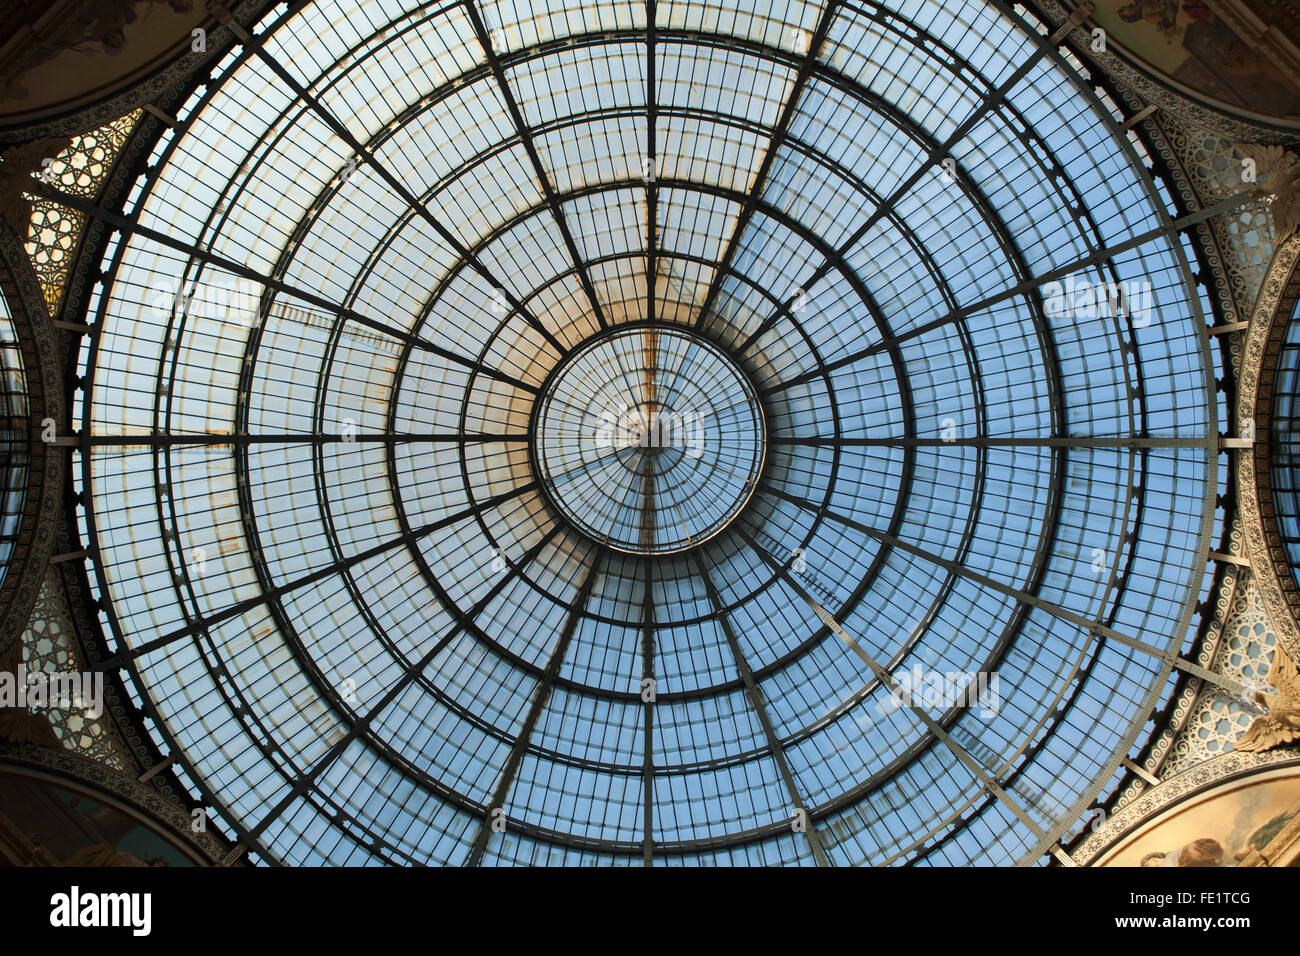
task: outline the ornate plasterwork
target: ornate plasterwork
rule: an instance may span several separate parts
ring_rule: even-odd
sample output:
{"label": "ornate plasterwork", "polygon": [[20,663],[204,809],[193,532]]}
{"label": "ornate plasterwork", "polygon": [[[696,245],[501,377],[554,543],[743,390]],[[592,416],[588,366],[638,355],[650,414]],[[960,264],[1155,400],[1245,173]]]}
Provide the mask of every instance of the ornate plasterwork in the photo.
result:
{"label": "ornate plasterwork", "polygon": [[[1241,697],[1217,684],[1202,683],[1183,730],[1177,737],[1158,776],[1168,777],[1230,751],[1260,711],[1248,697]],[[1212,655],[1197,662],[1249,688],[1265,686],[1276,648],[1276,635],[1260,599],[1259,591],[1247,583],[1237,589],[1232,608]],[[1240,576],[1249,579],[1249,572],[1242,571]]]}
{"label": "ornate plasterwork", "polygon": [[193,819],[190,811],[166,798],[150,786],[91,758],[71,751],[35,745],[2,743],[0,747],[0,766],[17,766],[78,780],[112,798],[167,829],[174,841],[191,847],[196,856],[215,864],[223,858],[229,849],[228,845],[209,828],[195,833],[191,827]]}
{"label": "ornate plasterwork", "polygon": [[[87,672],[84,656],[78,643],[57,574],[50,571],[33,608],[31,620],[22,635],[24,662],[28,672],[43,671],[48,673]],[[124,755],[124,746],[111,720],[102,714],[96,718],[75,710],[63,710],[53,706],[44,713],[62,745],[124,772],[129,768]]]}
{"label": "ornate plasterwork", "polygon": [[15,556],[0,593],[0,653],[14,641],[28,621],[53,550],[58,516],[61,510],[67,456],[40,442],[42,420],[47,417],[61,423],[66,421],[58,340],[46,308],[44,295],[18,237],[0,221],[0,284],[10,306],[23,355],[28,401],[28,449],[30,461],[28,497]]}
{"label": "ornate plasterwork", "polygon": [[[1144,770],[1155,777],[1165,777],[1201,760],[1208,759],[1227,749],[1217,735],[1212,742],[1206,729],[1211,726],[1217,734],[1219,723],[1210,724],[1207,715],[1212,710],[1207,701],[1220,690],[1196,677],[1187,676],[1166,711],[1164,726],[1156,733],[1141,761]],[[1248,588],[1243,580],[1247,573],[1229,565],[1225,570],[1220,585],[1213,593],[1213,605],[1194,662],[1213,671],[1222,646],[1235,644],[1230,640],[1225,642],[1225,635],[1233,631],[1240,608],[1248,602]],[[1126,806],[1150,787],[1147,781],[1135,776],[1116,798],[1115,807]],[[1230,539],[1234,550],[1239,544],[1239,533],[1235,531]],[[1240,650],[1234,647],[1232,652],[1240,654]]]}
{"label": "ornate plasterwork", "polygon": [[[1272,225],[1266,203],[1259,199],[1241,204],[1231,215],[1215,217],[1194,227],[1202,266],[1208,270],[1207,285],[1217,300],[1219,322],[1232,325],[1249,316],[1273,250]],[[1161,112],[1140,124],[1157,165],[1168,172],[1179,207],[1189,211],[1205,208],[1247,188],[1242,181],[1242,158],[1233,139],[1212,129],[1190,125],[1178,116]],[[1231,334],[1219,340],[1232,348],[1239,335]],[[1133,99],[1125,105],[1136,110],[1140,101],[1128,94]]]}
{"label": "ornate plasterwork", "polygon": [[1300,755],[1293,746],[1260,753],[1232,752],[1194,766],[1151,788],[1111,815],[1072,852],[1071,857],[1076,865],[1089,865],[1121,838],[1148,819],[1187,798],[1231,779],[1253,773],[1262,769],[1300,763]]}
{"label": "ornate plasterwork", "polygon": [[1276,245],[1300,230],[1300,163],[1292,151],[1277,145],[1237,144],[1245,162],[1254,164],[1259,184],[1250,194],[1267,200]]}
{"label": "ornate plasterwork", "polygon": [[[1079,56],[1089,61],[1143,101],[1154,105],[1191,125],[1214,130],[1234,140],[1270,143],[1294,143],[1300,140],[1300,132],[1283,130],[1267,124],[1264,120],[1254,121],[1232,115],[1199,99],[1173,89],[1108,48],[1105,52],[1095,53],[1090,50],[1091,28],[1086,25],[1072,31],[1066,39]],[[1069,8],[1054,0],[1033,0],[1033,4],[1054,26],[1064,23],[1077,4],[1071,4]]]}
{"label": "ornate plasterwork", "polygon": [[[1247,696],[1239,696],[1221,685],[1194,677],[1186,678],[1166,714],[1166,722],[1140,761],[1144,771],[1163,780],[1234,750],[1234,743],[1261,712]],[[1226,567],[1221,585],[1215,592],[1215,605],[1193,662],[1248,688],[1265,686],[1277,643],[1273,626],[1248,568]],[[1146,781],[1135,776],[1115,799],[1114,808],[1126,807],[1151,787]],[[1235,526],[1230,538],[1231,553],[1240,553],[1241,534]]]}
{"label": "ornate plasterwork", "polygon": [[[53,201],[32,195],[32,217],[25,247],[39,278],[50,314],[57,314],[85,223],[85,216]],[[59,190],[92,200],[98,193],[142,112],[137,110],[92,131],[73,138],[69,146],[54,157],[47,174]]]}
{"label": "ornate plasterwork", "polygon": [[1292,236],[1275,252],[1247,330],[1239,373],[1235,412],[1236,421],[1261,438],[1254,446],[1234,453],[1240,515],[1246,551],[1262,601],[1275,628],[1278,642],[1294,660],[1300,656],[1300,631],[1294,611],[1300,599],[1283,550],[1270,526],[1272,522],[1268,441],[1271,424],[1272,375],[1276,344],[1270,349],[1270,338],[1276,341],[1286,322],[1286,315],[1275,321],[1280,305],[1287,305],[1296,297],[1296,265],[1300,255],[1300,236]]}
{"label": "ornate plasterwork", "polygon": [[[145,104],[159,101],[223,52],[234,39],[230,27],[213,24],[208,28],[207,52],[185,52],[167,66],[123,91],[91,106],[37,124],[0,130],[0,143],[24,142],[38,138],[75,135],[100,128],[129,113],[138,110]],[[234,18],[247,28],[254,24],[266,8],[273,6],[271,0],[246,0],[230,4]]]}

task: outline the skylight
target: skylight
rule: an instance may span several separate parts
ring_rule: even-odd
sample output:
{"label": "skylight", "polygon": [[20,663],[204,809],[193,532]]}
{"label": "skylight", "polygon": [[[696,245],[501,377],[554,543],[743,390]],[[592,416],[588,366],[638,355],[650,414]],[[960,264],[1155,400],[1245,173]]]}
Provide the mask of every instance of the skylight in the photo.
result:
{"label": "skylight", "polygon": [[[1032,863],[1079,825],[1157,703],[1199,594],[1216,494],[1214,380],[1199,298],[1164,202],[1108,109],[1039,27],[1001,3],[434,3],[323,0],[266,23],[214,77],[150,173],[134,229],[107,259],[83,420],[87,523],[112,636],[169,752],[258,860],[289,863]],[[899,693],[919,675],[984,675],[975,706]],[[589,461],[614,392],[628,394],[605,468],[559,484],[571,465]],[[657,449],[648,414],[700,423],[699,442]]]}

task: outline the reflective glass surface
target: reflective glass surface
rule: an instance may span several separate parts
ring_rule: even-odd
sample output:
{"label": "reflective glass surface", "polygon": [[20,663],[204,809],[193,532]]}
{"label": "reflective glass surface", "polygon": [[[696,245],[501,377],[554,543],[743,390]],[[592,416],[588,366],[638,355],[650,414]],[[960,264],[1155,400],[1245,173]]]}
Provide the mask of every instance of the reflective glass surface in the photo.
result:
{"label": "reflective glass surface", "polygon": [[[192,96],[132,199],[140,228],[111,242],[91,312],[99,328],[81,415],[92,449],[80,460],[107,624],[165,748],[259,861],[292,863],[1006,864],[1034,860],[1078,828],[1165,694],[1203,580],[1218,481],[1213,367],[1184,243],[1115,108],[1025,14],[982,0],[833,3],[416,3],[411,0],[322,0],[267,19]],[[676,462],[640,443],[659,403],[707,416],[703,457]],[[564,486],[561,475],[597,448],[604,393],[633,409],[623,463]],[[984,675],[979,707],[922,697],[900,706],[899,683],[916,675]],[[565,413],[540,406],[557,395],[580,406]]]}

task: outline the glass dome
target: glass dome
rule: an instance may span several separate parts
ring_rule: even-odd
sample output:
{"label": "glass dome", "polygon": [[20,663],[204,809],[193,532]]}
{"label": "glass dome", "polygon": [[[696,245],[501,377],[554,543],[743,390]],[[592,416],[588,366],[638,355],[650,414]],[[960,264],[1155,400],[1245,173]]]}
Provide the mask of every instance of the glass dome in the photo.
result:
{"label": "glass dome", "polygon": [[[1203,581],[1218,481],[1213,362],[1183,240],[1118,110],[1024,10],[991,2],[632,4],[321,0],[272,15],[217,67],[158,144],[127,213],[138,218],[106,251],[83,402],[85,525],[117,661],[185,778],[260,861],[296,864],[987,864],[1032,863],[1078,829],[1165,695]],[[975,702],[901,691],[965,676],[981,692]]]}
{"label": "glass dome", "polygon": [[764,418],[755,389],[735,363],[706,339],[672,326],[619,324],[611,334],[588,342],[558,365],[536,399],[530,431],[535,472],[558,514],[601,544],[620,551],[649,555],[691,548],[720,533],[751,497],[761,473],[766,444]]}

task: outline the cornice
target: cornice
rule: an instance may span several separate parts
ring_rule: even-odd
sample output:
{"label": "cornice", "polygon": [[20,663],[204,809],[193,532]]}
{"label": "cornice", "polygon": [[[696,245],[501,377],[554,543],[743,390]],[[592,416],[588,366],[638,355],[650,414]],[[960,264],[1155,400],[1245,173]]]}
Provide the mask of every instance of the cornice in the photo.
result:
{"label": "cornice", "polygon": [[1072,852],[1071,859],[1079,866],[1090,866],[1121,839],[1160,813],[1197,794],[1238,778],[1248,776],[1262,770],[1289,765],[1300,766],[1300,753],[1293,746],[1260,753],[1231,752],[1195,765],[1148,790],[1112,815]]}
{"label": "cornice", "polygon": [[60,344],[51,321],[39,283],[19,238],[6,223],[0,222],[0,287],[11,310],[24,364],[28,406],[29,481],[20,532],[0,594],[0,653],[4,652],[25,628],[42,584],[55,541],[58,516],[61,509],[68,454],[41,442],[42,420],[52,417],[63,434],[67,432]]}
{"label": "cornice", "polygon": [[[1228,106],[1216,106],[1207,98],[1175,89],[1121,55],[1113,52],[1114,43],[1109,44],[1105,52],[1095,53],[1090,49],[1091,27],[1085,26],[1074,29],[1067,40],[1076,55],[1105,73],[1146,102],[1157,106],[1187,123],[1216,131],[1231,139],[1263,143],[1300,143],[1300,122],[1271,124],[1265,117],[1250,119],[1231,112]],[[1030,0],[1031,4],[1043,13],[1051,23],[1058,25],[1065,22],[1078,4],[1065,5],[1055,0]]]}
{"label": "cornice", "polygon": [[[0,123],[0,145],[49,137],[75,135],[99,128],[149,103],[155,103],[201,72],[205,64],[216,63],[234,41],[235,37],[229,26],[221,26],[211,19],[205,26],[208,35],[207,52],[183,51],[168,64],[132,83],[128,87],[72,111],[31,123],[13,125]],[[252,26],[267,10],[285,0],[244,0],[229,4],[236,20],[246,27]]]}
{"label": "cornice", "polygon": [[1293,236],[1275,251],[1248,326],[1239,370],[1235,412],[1238,431],[1253,429],[1255,440],[1252,446],[1234,453],[1239,509],[1244,543],[1257,588],[1281,646],[1294,659],[1300,659],[1300,595],[1276,526],[1271,477],[1271,445],[1273,382],[1277,358],[1292,309],[1300,292],[1300,272],[1296,268],[1300,255],[1300,236]]}
{"label": "cornice", "polygon": [[69,750],[26,744],[1,743],[0,748],[0,767],[25,768],[60,779],[71,779],[101,793],[136,813],[153,821],[171,837],[174,842],[187,847],[195,858],[215,865],[230,849],[210,828],[194,833],[191,812],[163,796],[151,787],[98,761]]}

